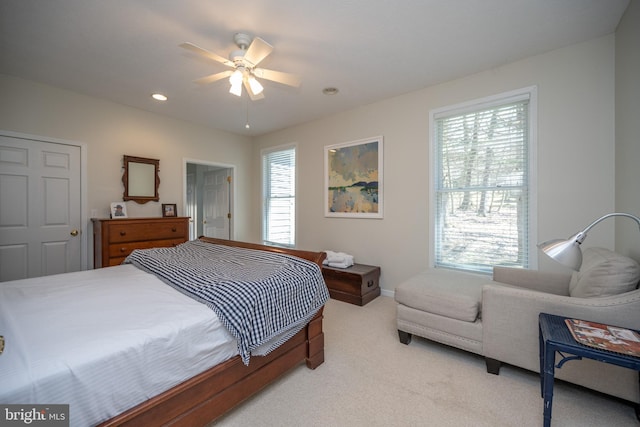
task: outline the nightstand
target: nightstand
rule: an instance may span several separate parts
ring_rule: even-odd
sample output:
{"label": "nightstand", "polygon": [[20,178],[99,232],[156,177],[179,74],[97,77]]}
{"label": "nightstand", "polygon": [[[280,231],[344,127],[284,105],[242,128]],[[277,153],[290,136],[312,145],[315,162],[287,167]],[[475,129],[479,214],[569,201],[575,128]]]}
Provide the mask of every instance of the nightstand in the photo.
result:
{"label": "nightstand", "polygon": [[380,295],[379,279],[380,277],[380,267],[360,264],[356,264],[347,268],[341,268],[326,266],[322,267],[323,276],[329,290],[330,296],[334,299],[362,306],[366,304],[375,298]]}
{"label": "nightstand", "polygon": [[[589,346],[578,343],[574,338],[565,322],[565,317],[543,313],[539,313],[539,348],[541,393],[544,400],[543,415],[543,425],[547,427],[551,426],[551,417],[554,386],[555,368],[560,368],[568,361],[586,358],[616,365],[635,370],[640,372],[640,357],[618,353],[599,348]],[[640,421],[640,404],[634,403],[636,418]],[[556,363],[556,353],[561,355],[562,359]]]}

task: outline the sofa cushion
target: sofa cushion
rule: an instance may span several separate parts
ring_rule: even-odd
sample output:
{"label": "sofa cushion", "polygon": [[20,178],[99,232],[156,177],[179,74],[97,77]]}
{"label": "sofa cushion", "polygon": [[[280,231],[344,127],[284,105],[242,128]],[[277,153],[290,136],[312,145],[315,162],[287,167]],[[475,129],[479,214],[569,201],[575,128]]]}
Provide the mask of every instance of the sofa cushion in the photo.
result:
{"label": "sofa cushion", "polygon": [[491,283],[490,278],[484,276],[439,269],[432,269],[417,274],[396,287],[395,298],[398,303],[426,312],[473,323],[479,317],[482,297],[482,284]]}
{"label": "sofa cushion", "polygon": [[586,248],[583,253],[583,263],[579,271],[572,274],[569,290],[572,297],[586,298],[619,294],[636,289],[640,278],[640,267],[635,260],[604,248]]}

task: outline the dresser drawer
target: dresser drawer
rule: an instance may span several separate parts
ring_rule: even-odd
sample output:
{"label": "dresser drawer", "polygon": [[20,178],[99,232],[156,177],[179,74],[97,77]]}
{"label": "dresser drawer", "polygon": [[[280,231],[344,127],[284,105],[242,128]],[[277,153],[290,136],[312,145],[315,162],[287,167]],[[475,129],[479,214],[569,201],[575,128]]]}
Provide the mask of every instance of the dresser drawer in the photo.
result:
{"label": "dresser drawer", "polygon": [[165,222],[160,223],[139,223],[134,226],[123,224],[111,224],[109,231],[109,240],[111,243],[122,242],[134,242],[144,240],[161,240],[177,238],[184,236],[187,232],[187,224],[183,221]]}
{"label": "dresser drawer", "polygon": [[182,239],[166,239],[160,240],[145,241],[126,243],[109,244],[109,258],[122,257],[127,257],[134,249],[145,249],[161,247],[170,247],[177,246],[185,241]]}

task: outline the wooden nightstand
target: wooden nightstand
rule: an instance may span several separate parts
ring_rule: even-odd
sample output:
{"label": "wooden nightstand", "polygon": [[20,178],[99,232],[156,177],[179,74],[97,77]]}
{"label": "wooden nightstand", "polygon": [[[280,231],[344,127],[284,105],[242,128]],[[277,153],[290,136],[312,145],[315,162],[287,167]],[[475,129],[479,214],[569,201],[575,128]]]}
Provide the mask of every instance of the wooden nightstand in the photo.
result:
{"label": "wooden nightstand", "polygon": [[362,306],[366,304],[375,298],[380,295],[379,279],[380,277],[380,267],[359,264],[355,264],[347,268],[338,268],[326,266],[322,267],[323,276],[329,290],[330,296],[335,299],[346,302]]}

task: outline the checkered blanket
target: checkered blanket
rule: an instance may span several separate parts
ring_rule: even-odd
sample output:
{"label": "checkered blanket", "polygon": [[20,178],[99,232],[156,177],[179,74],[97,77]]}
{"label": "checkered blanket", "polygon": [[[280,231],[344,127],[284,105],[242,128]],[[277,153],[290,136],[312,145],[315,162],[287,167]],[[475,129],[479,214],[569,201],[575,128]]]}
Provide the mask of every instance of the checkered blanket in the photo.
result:
{"label": "checkered blanket", "polygon": [[260,348],[261,354],[266,354],[278,347],[304,327],[330,297],[319,267],[314,263],[292,256],[263,251],[225,246],[193,240],[172,248],[158,248],[133,251],[124,261],[153,274],[176,289],[212,308],[230,333],[237,339],[239,352],[244,364],[248,365],[252,350]]}

